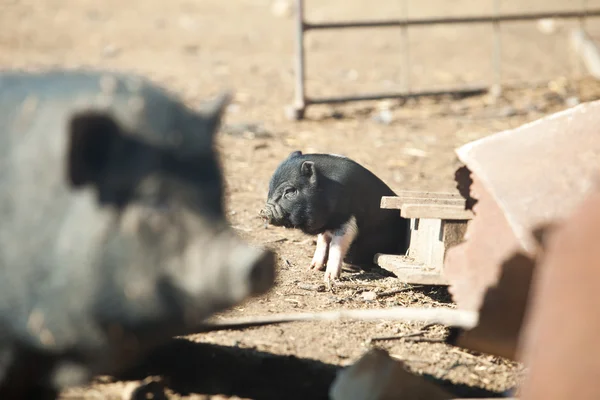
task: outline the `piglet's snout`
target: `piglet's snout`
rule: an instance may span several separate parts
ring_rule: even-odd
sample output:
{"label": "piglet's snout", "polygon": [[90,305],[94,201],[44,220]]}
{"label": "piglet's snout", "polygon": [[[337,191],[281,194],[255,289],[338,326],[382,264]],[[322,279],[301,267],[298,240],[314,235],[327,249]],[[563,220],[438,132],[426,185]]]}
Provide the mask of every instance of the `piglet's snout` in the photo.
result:
{"label": "piglet's snout", "polygon": [[259,216],[264,220],[271,223],[275,216],[275,208],[273,204],[267,203],[263,209],[259,211]]}

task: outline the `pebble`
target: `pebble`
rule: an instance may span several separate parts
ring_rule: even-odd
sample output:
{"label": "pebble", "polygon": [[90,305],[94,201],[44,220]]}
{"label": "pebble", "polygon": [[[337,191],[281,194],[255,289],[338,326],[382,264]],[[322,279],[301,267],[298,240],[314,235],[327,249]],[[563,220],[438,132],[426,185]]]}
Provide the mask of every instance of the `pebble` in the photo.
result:
{"label": "pebble", "polygon": [[232,103],[228,105],[226,109],[227,113],[238,113],[241,109],[241,108],[238,104]]}
{"label": "pebble", "polygon": [[570,97],[565,100],[565,104],[569,107],[573,107],[579,104],[580,104],[580,100],[577,96],[574,96]]}
{"label": "pebble", "polygon": [[546,34],[552,34],[556,32],[557,28],[555,19],[551,18],[545,18],[543,19],[539,19],[537,22],[537,28],[541,33]]}
{"label": "pebble", "polygon": [[373,121],[383,124],[388,125],[392,122],[393,122],[393,116],[390,110],[381,110],[376,114],[372,117]]}
{"label": "pebble", "polygon": [[273,137],[273,134],[264,128],[261,124],[253,123],[239,123],[235,124],[228,124],[224,126],[223,131],[226,134],[231,136],[242,137],[248,139],[267,139]]}
{"label": "pebble", "polygon": [[348,70],[345,74],[346,78],[347,79],[351,81],[355,81],[358,79],[359,75],[358,71],[354,69],[350,69],[352,70]]}
{"label": "pebble", "polygon": [[420,158],[425,157],[429,154],[424,150],[416,148],[408,147],[404,147],[406,148],[401,149],[401,152],[407,155]]}
{"label": "pebble", "polygon": [[517,111],[514,107],[510,106],[506,106],[506,107],[501,108],[498,113],[498,116],[504,118],[511,117],[517,115]]}
{"label": "pebble", "polygon": [[105,46],[102,52],[102,56],[107,58],[111,58],[116,56],[120,53],[120,49],[115,45],[114,44],[110,44],[106,46]]}
{"label": "pebble", "polygon": [[372,301],[376,300],[377,296],[376,292],[368,291],[362,293],[361,296],[364,301]]}
{"label": "pebble", "polygon": [[272,3],[271,10],[274,16],[280,17],[284,17],[289,18],[294,14],[293,9],[292,0],[276,0]]}

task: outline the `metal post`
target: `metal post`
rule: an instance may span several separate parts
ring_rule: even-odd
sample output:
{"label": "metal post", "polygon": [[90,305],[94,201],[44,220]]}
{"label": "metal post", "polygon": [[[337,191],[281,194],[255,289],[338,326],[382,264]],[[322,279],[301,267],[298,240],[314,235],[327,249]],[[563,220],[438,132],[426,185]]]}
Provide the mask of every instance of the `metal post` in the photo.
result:
{"label": "metal post", "polygon": [[[579,27],[582,32],[585,32],[585,23],[586,21],[585,14],[587,7],[587,0],[581,0],[581,8],[582,16],[578,19],[579,23]],[[586,70],[583,59],[582,57],[578,57],[577,60],[577,67],[579,75],[581,76],[585,75],[585,70]]]}
{"label": "metal post", "polygon": [[494,40],[493,49],[493,59],[494,79],[494,83],[492,93],[498,96],[501,94],[502,88],[501,84],[502,74],[501,70],[502,54],[500,22],[498,18],[500,14],[500,0],[493,0],[493,9],[494,17],[496,18],[493,22],[493,36]]}
{"label": "metal post", "polygon": [[[403,88],[406,93],[410,93],[410,50],[409,39],[408,26],[404,25],[401,29],[402,33],[403,48],[404,54],[404,59]],[[407,22],[409,17],[408,12],[408,0],[402,0],[402,11],[405,21]]]}
{"label": "metal post", "polygon": [[[367,21],[347,21],[323,23],[304,23],[304,31],[313,30],[336,29],[371,28],[378,27],[401,27],[406,25],[413,26],[439,25],[456,24],[480,24],[506,21],[504,22],[533,21],[548,18],[571,19],[577,19],[582,18],[582,14],[581,10],[573,11],[541,12],[537,13],[496,15],[484,16],[460,17],[438,18],[438,17],[419,19],[414,19],[406,21],[402,19]],[[593,17],[600,16],[600,9],[590,9],[585,14],[586,17]]]}
{"label": "metal post", "polygon": [[305,31],[304,8],[304,0],[296,0],[296,46],[295,50],[296,54],[295,61],[296,78],[295,83],[295,97],[294,104],[286,110],[286,113],[290,119],[297,120],[303,119],[305,111],[306,105],[305,80],[305,58],[304,37]]}

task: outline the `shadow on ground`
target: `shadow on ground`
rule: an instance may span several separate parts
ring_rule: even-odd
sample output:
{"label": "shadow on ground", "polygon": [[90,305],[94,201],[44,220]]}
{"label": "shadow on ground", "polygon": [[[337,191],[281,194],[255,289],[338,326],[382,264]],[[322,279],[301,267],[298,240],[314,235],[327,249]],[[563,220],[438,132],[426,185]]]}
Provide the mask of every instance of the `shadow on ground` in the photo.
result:
{"label": "shadow on ground", "polygon": [[[138,366],[117,378],[127,380],[142,380],[149,376],[160,376],[164,385],[179,395],[185,396],[193,394],[234,396],[258,400],[291,399],[328,399],[328,391],[341,367],[314,360],[273,354],[250,349],[194,342],[186,339],[173,339],[167,344],[157,349]],[[491,398],[500,397],[498,393],[488,391],[463,385],[456,385],[451,382],[425,375],[425,379],[432,381],[454,394],[465,398],[485,396]],[[157,398],[163,398],[162,389],[151,384],[145,390],[157,391]]]}
{"label": "shadow on ground", "polygon": [[334,379],[339,366],[308,359],[302,359],[292,356],[283,356],[250,349],[194,342],[184,339],[175,339],[157,349],[138,366],[117,379],[136,380],[158,375],[162,377],[167,387],[181,395],[198,394],[216,394],[261,400],[282,399],[328,399],[328,390]]}

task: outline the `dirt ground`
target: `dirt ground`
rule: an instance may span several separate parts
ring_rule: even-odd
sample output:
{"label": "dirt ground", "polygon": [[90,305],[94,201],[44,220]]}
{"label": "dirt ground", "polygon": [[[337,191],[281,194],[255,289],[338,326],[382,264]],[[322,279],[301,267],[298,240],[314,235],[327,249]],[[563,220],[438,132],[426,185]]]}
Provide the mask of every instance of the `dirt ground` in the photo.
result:
{"label": "dirt ground", "polygon": [[[337,153],[349,156],[375,172],[395,190],[444,190],[453,188],[453,173],[459,164],[453,151],[457,146],[492,133],[517,126],[578,102],[600,98],[600,85],[589,78],[580,78],[581,69],[569,50],[568,31],[575,24],[558,22],[554,33],[541,33],[534,23],[510,23],[502,28],[503,81],[511,85],[498,100],[488,95],[459,100],[444,98],[352,104],[345,106],[316,106],[308,110],[306,121],[295,123],[285,119],[283,108],[293,99],[293,19],[268,0],[171,0],[92,1],[88,0],[0,0],[0,66],[32,69],[50,66],[90,66],[135,71],[171,88],[194,107],[224,89],[234,89],[235,99],[228,112],[217,143],[227,180],[227,215],[235,229],[251,242],[273,248],[279,253],[277,285],[270,293],[230,310],[223,316],[247,316],[283,312],[328,310],[335,308],[377,308],[399,305],[454,307],[444,287],[406,287],[406,291],[368,302],[365,292],[382,292],[405,285],[392,278],[366,273],[343,273],[341,286],[333,292],[310,291],[301,287],[322,282],[322,274],[305,272],[314,250],[314,239],[292,230],[264,226],[257,213],[266,198],[269,177],[278,163],[292,151]],[[327,398],[327,389],[339,367],[350,365],[372,346],[380,346],[405,362],[412,371],[462,386],[453,387],[461,395],[496,394],[515,387],[523,371],[519,365],[497,357],[476,354],[435,342],[447,333],[442,326],[431,327],[423,336],[431,341],[387,340],[372,342],[371,338],[415,332],[423,326],[417,323],[326,322],[302,323],[199,335],[177,339],[153,356],[148,365],[123,380],[103,376],[88,387],[65,391],[61,398],[122,398],[146,379],[146,388],[157,396],[165,384],[168,398],[215,399]],[[400,31],[394,29],[318,32],[308,34],[308,92],[316,96],[400,90],[404,71]],[[410,34],[411,88],[425,89],[458,84],[492,82],[490,26],[415,28]],[[401,17],[401,1],[379,0],[376,9],[369,0],[308,0],[307,17],[312,20]],[[476,1],[410,0],[410,17],[490,13],[492,2]],[[508,12],[567,9],[571,2],[558,0],[505,1],[502,10]],[[587,26],[593,34],[598,24],[592,19]],[[589,0],[589,8],[600,4]]]}

